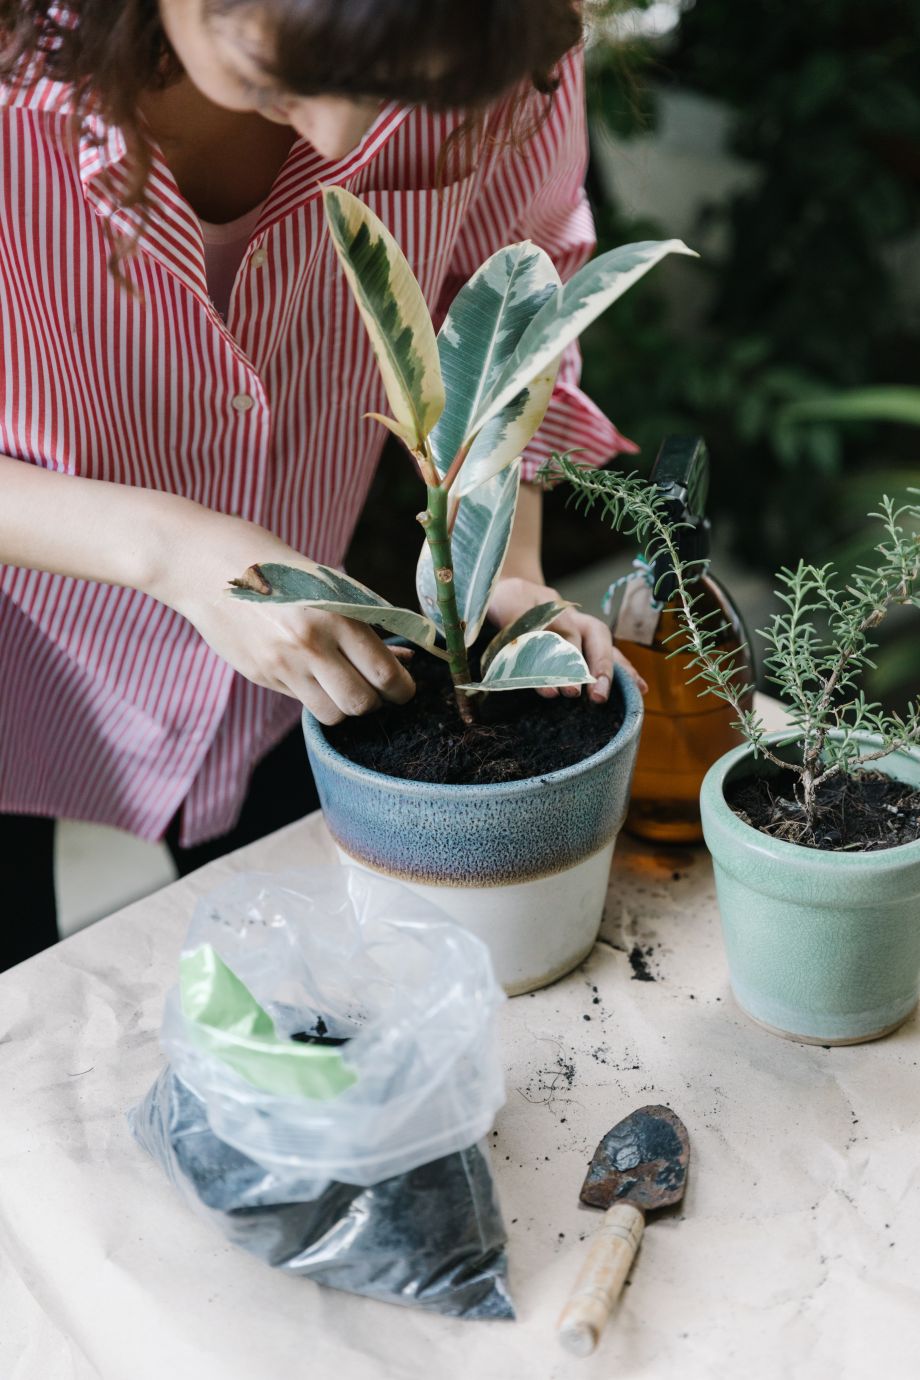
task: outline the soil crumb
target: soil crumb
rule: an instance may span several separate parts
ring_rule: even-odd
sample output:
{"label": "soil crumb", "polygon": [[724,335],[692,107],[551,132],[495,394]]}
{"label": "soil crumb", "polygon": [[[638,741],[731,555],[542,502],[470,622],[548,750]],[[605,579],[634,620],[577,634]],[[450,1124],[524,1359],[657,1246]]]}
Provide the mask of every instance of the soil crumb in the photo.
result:
{"label": "soil crumb", "polygon": [[348,1037],[335,1037],[330,1035],[324,1019],[320,1016],[311,1030],[296,1032],[289,1037],[294,1041],[305,1044],[329,1047],[337,1047],[348,1043]]}
{"label": "soil crumb", "polygon": [[645,954],[639,944],[635,944],[629,955],[629,961],[633,971],[632,976],[633,980],[652,982],[657,980],[648,967]]}
{"label": "soil crumb", "polygon": [[442,662],[418,654],[410,668],[417,685],[416,697],[406,706],[386,705],[371,714],[346,720],[326,730],[329,741],[342,754],[359,765],[403,779],[448,784],[494,784],[537,776],[567,767],[600,750],[620,728],[624,711],[615,687],[608,703],[596,706],[585,695],[544,699],[532,691],[494,693],[479,699],[480,723],[465,727],[458,716],[448,670]]}
{"label": "soil crumb", "polygon": [[728,804],[744,822],[772,837],[822,851],[876,851],[891,848],[920,839],[920,792],[875,770],[834,777],[818,790],[816,826],[813,835],[808,830],[797,791],[798,779],[791,771],[730,784],[725,793]]}

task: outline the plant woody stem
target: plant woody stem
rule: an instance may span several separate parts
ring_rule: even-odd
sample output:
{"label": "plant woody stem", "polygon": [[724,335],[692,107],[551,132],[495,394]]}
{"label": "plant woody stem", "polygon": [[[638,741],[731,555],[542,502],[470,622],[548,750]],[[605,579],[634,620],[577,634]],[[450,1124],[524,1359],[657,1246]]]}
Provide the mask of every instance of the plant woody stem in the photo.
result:
{"label": "plant woody stem", "polygon": [[465,624],[460,618],[457,606],[448,522],[448,509],[449,497],[446,485],[427,486],[428,508],[418,519],[423,528],[432,559],[437,589],[437,600],[444,632],[458,711],[464,723],[473,723],[475,719],[472,703],[467,693],[455,688],[471,680],[464,636]]}

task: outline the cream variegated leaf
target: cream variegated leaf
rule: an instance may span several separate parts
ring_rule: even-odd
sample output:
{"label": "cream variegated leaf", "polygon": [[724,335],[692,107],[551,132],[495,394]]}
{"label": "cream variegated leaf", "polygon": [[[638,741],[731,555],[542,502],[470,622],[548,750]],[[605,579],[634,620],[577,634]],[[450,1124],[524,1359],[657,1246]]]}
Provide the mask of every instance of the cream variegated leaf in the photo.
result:
{"label": "cream variegated leaf", "polygon": [[[517,461],[460,501],[451,539],[454,579],[459,617],[465,621],[464,641],[468,647],[475,641],[484,622],[491,595],[501,571],[512,529],[519,490],[521,465]],[[416,586],[421,609],[441,626],[437,602],[437,584],[427,542],[422,549],[417,567]]]}
{"label": "cream variegated leaf", "polygon": [[574,646],[556,633],[545,631],[533,631],[522,635],[505,646],[494,658],[480,682],[459,687],[468,691],[493,692],[589,684],[594,680],[583,657]]}
{"label": "cream variegated leaf", "polygon": [[543,630],[569,608],[578,607],[573,602],[559,599],[537,605],[500,630],[487,646],[481,657],[480,674],[484,676],[495,657],[507,644],[526,633]]}
{"label": "cream variegated leaf", "polygon": [[394,606],[357,581],[339,571],[311,562],[306,569],[271,563],[251,567],[240,580],[231,582],[231,594],[238,599],[267,603],[296,603],[383,628],[392,635],[403,637],[437,656],[444,658],[446,654],[436,645],[438,630],[432,621],[415,611]]}
{"label": "cream variegated leaf", "polygon": [[[467,437],[471,422],[514,351],[523,333],[540,309],[558,290],[562,282],[548,254],[528,240],[502,249],[487,260],[455,297],[437,339],[447,399],[443,413],[430,438],[437,470],[444,476]],[[454,493],[468,493],[519,456],[542,421],[555,379],[549,365],[517,392],[474,445],[461,470]]]}
{"label": "cream variegated leaf", "polygon": [[496,415],[489,420],[476,437],[466,459],[460,469],[453,493],[461,497],[470,493],[495,475],[522,454],[543,421],[554,389],[560,361],[558,357]]}
{"label": "cream variegated leaf", "polygon": [[593,259],[550,297],[525,329],[499,375],[472,415],[464,442],[468,444],[492,418],[498,414],[589,325],[653,267],[669,254],[696,255],[682,241],[644,242],[623,246]]}
{"label": "cream variegated leaf", "polygon": [[410,449],[418,452],[442,413],[445,399],[437,343],[427,304],[408,262],[390,232],[365,204],[341,187],[327,187],[323,193],[326,218],[335,248],[370,338],[394,418],[386,424],[405,440]]}

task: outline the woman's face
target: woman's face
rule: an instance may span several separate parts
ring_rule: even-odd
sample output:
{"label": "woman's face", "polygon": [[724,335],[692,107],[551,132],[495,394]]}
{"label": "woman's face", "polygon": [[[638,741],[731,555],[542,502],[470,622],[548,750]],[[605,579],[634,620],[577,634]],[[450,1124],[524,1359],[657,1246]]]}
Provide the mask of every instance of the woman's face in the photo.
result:
{"label": "woman's face", "polygon": [[326,159],[343,158],[361,139],[379,110],[379,103],[326,95],[304,97],[283,91],[265,69],[271,64],[271,40],[256,4],[232,9],[226,14],[206,14],[205,0],[159,0],[162,25],[189,79],[206,98],[229,110],[256,112],[272,122],[290,125]]}

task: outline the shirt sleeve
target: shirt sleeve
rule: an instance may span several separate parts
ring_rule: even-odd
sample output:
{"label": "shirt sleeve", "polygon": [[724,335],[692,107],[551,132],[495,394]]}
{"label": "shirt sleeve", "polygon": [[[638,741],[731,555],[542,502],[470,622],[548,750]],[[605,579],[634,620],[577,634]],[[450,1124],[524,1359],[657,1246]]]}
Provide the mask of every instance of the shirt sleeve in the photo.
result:
{"label": "shirt sleeve", "polygon": [[[550,113],[519,148],[499,135],[484,155],[484,164],[478,169],[479,187],[457,239],[436,315],[440,321],[457,291],[489,256],[508,243],[530,238],[550,255],[564,281],[588,260],[596,244],[594,225],[584,188],[587,154],[583,53],[576,51],[564,60]],[[524,453],[523,478],[529,481],[553,452],[578,448],[581,459],[598,466],[617,453],[637,453],[638,447],[624,436],[580,389],[581,357],[577,343],[565,350],[554,392],[543,423]],[[501,127],[505,113],[500,106],[489,123]]]}

